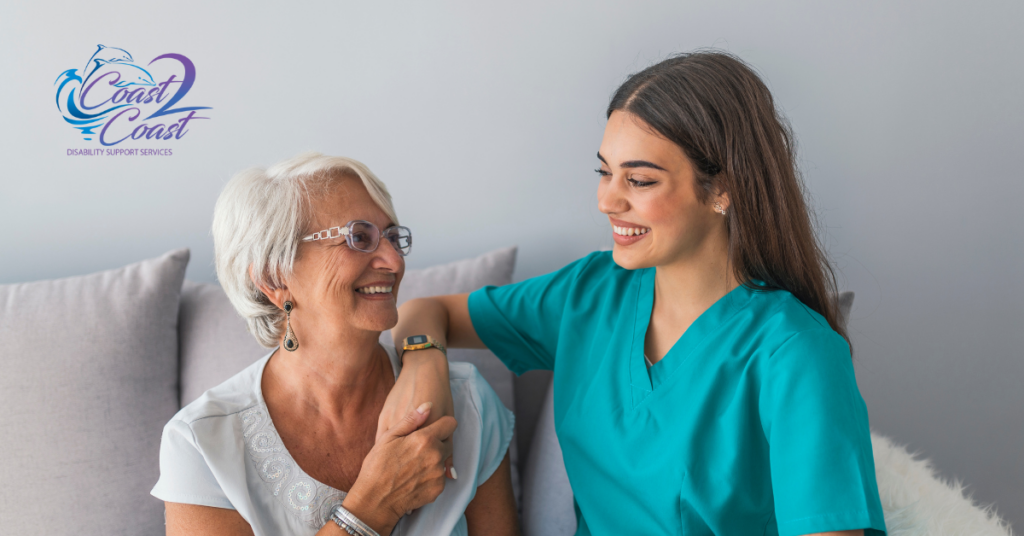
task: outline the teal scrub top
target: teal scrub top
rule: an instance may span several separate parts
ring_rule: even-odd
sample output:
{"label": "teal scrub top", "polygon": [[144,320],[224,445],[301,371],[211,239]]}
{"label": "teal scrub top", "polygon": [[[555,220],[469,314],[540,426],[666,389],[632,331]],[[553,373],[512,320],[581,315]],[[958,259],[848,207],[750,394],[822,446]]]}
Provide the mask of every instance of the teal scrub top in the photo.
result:
{"label": "teal scrub top", "polygon": [[653,306],[655,269],[625,270],[614,263],[611,252],[595,252],[553,273],[502,287],[486,287],[469,295],[468,306],[473,326],[484,343],[516,374],[539,368],[554,371],[554,421],[576,505],[577,534],[798,535],[839,530],[866,529],[868,535],[884,534],[885,525],[876,482],[866,406],[858,391],[848,343],[819,315],[786,291],[737,287],[701,314],[663,358],[648,369],[644,357],[645,336]]}

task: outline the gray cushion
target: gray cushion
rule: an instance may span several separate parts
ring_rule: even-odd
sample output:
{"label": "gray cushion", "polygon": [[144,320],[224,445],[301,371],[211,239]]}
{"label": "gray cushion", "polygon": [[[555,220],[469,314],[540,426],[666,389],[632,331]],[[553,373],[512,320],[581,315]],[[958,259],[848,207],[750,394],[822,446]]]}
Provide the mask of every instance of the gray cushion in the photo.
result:
{"label": "gray cushion", "polygon": [[[574,534],[577,528],[573,500],[573,495],[566,472],[554,425],[553,412],[553,384],[550,383],[542,408],[523,473],[523,498],[522,507],[524,536],[568,536]],[[840,294],[839,299],[841,322],[845,325],[848,321],[855,294],[849,291]]]}
{"label": "gray cushion", "polygon": [[233,376],[271,351],[260,346],[248,331],[245,320],[238,314],[219,285],[185,281],[182,289],[179,322],[180,360],[180,402],[182,407],[195,400],[206,391]]}
{"label": "gray cushion", "polygon": [[176,250],[158,258],[117,269],[79,277],[0,286],[0,340],[4,340],[0,371],[0,423],[6,437],[0,445],[0,501],[0,532],[7,534],[35,534],[52,531],[91,535],[118,535],[163,534],[163,504],[148,494],[159,475],[158,455],[162,428],[178,409],[177,378],[177,326],[179,294],[189,256],[188,250]]}

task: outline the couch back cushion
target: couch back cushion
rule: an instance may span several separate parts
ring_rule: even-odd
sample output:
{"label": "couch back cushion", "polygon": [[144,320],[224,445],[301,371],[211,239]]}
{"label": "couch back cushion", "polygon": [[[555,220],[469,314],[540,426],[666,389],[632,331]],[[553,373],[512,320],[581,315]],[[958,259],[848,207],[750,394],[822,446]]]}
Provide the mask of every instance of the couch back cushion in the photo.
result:
{"label": "couch back cushion", "polygon": [[216,284],[185,281],[182,288],[179,323],[180,373],[180,405],[183,407],[196,399],[207,390],[230,378],[266,354],[270,351],[257,343],[255,338],[248,332],[245,320],[239,316],[221,287]]}
{"label": "couch back cushion", "polygon": [[8,484],[0,488],[0,525],[2,534],[37,534],[53,527],[74,526],[74,533],[86,535],[116,535],[163,534],[164,528],[163,504],[148,493],[159,476],[159,447],[162,428],[178,409],[177,377],[178,367],[177,329],[179,294],[189,256],[188,250],[181,250],[122,268],[79,277],[0,286],[0,340],[4,341],[0,370],[0,426],[7,436],[0,446],[0,479]]}

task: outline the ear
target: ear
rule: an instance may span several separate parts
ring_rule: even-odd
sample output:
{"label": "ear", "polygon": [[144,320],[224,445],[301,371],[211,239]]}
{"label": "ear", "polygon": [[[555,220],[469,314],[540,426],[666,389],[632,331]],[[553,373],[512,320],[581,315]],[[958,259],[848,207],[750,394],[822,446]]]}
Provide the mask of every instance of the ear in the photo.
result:
{"label": "ear", "polygon": [[711,203],[712,207],[716,203],[720,204],[724,210],[728,213],[730,206],[730,202],[729,193],[724,191],[720,191],[712,196]]}
{"label": "ear", "polygon": [[262,283],[254,277],[253,267],[250,265],[248,272],[250,279],[261,292],[268,297],[269,301],[279,308],[283,310],[285,301],[291,300],[292,296],[286,285],[275,288],[271,288]]}

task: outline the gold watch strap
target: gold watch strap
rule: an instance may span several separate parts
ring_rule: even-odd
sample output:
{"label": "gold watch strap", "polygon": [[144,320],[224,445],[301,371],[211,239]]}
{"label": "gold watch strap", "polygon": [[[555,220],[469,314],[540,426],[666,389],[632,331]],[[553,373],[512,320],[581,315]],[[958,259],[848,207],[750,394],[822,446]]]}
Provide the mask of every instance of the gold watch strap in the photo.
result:
{"label": "gold watch strap", "polygon": [[420,350],[430,348],[437,348],[447,357],[446,348],[429,335],[413,335],[405,338],[403,342],[403,352],[413,350]]}

